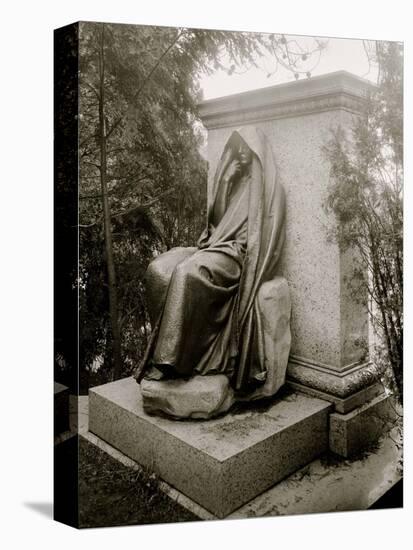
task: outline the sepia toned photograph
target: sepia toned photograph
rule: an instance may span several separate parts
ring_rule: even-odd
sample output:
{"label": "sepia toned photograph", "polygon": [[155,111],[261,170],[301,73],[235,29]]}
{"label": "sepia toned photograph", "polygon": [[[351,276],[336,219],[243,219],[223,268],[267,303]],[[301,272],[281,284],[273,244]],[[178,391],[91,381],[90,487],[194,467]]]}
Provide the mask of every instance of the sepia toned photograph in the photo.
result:
{"label": "sepia toned photograph", "polygon": [[81,528],[253,518],[403,508],[403,42],[327,37],[252,32],[80,21],[54,31],[54,519]]}

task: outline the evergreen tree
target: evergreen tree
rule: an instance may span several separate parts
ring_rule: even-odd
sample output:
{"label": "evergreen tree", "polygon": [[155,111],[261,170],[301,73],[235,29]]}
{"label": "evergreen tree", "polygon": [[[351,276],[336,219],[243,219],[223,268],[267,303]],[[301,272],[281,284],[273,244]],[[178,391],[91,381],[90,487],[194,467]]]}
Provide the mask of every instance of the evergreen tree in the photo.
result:
{"label": "evergreen tree", "polygon": [[375,59],[379,68],[378,85],[371,93],[363,113],[357,120],[351,134],[347,136],[342,130],[338,129],[325,151],[331,163],[332,181],[326,207],[337,216],[338,228],[335,236],[343,250],[354,247],[360,255],[361,263],[354,271],[353,278],[349,282],[362,300],[368,292],[371,318],[380,340],[384,345],[377,348],[376,361],[385,361],[390,380],[401,402],[403,395],[403,86],[403,50],[400,44],[392,42],[376,42],[375,47]]}

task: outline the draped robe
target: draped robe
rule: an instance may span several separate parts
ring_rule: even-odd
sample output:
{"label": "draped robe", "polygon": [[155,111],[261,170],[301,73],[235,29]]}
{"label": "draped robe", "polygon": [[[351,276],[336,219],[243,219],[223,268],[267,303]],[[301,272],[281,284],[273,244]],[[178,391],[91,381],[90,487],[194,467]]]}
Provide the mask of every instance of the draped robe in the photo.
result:
{"label": "draped robe", "polygon": [[[162,366],[162,372],[181,377],[225,373],[237,391],[246,393],[265,381],[264,359],[257,344],[260,322],[259,313],[255,299],[259,285],[274,277],[285,236],[285,196],[283,187],[277,180],[272,152],[267,140],[259,129],[245,127],[232,133],[226,144],[216,171],[207,212],[207,225],[195,247],[173,249],[159,256],[150,264],[147,274],[148,303],[154,328],[144,359],[135,376],[139,382],[150,364]],[[225,171],[235,154],[236,145],[241,138],[252,152],[252,161],[236,183],[230,186],[224,179]]]}

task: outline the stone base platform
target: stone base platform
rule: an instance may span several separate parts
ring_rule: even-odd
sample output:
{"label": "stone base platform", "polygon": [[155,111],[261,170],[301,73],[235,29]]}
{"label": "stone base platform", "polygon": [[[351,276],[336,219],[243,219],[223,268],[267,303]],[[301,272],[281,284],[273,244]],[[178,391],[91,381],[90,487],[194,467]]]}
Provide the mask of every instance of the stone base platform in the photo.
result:
{"label": "stone base platform", "polygon": [[381,394],[357,408],[346,414],[342,414],[335,412],[330,415],[330,425],[329,442],[330,450],[337,454],[346,458],[356,454],[377,441],[381,435],[393,427],[397,419],[398,415],[395,403],[391,395]]}
{"label": "stone base platform", "polygon": [[89,430],[133,460],[149,468],[170,484],[216,516],[223,518],[301,467],[309,463],[328,448],[328,418],[332,405],[322,400],[289,391],[271,401],[237,409],[220,418],[203,421],[179,421],[147,415],[144,411],[139,387],[131,377],[91,389],[89,393]]}

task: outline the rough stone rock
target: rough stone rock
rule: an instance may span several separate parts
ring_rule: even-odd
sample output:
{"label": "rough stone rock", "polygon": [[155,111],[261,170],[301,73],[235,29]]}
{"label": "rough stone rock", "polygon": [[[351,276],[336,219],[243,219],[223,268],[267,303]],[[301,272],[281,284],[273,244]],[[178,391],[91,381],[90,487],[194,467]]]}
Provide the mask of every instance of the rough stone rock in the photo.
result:
{"label": "rough stone rock", "polygon": [[183,379],[163,380],[158,381],[154,380],[143,379],[141,383],[141,389],[144,411],[150,414],[157,414],[161,413],[176,418],[208,419],[219,415],[227,411],[234,403],[234,393],[226,376],[220,374],[207,376],[197,375],[188,380]]}

